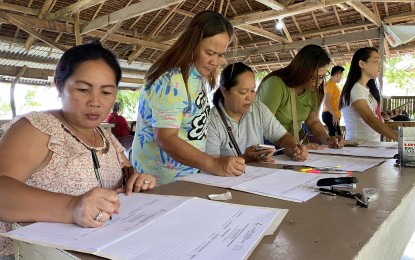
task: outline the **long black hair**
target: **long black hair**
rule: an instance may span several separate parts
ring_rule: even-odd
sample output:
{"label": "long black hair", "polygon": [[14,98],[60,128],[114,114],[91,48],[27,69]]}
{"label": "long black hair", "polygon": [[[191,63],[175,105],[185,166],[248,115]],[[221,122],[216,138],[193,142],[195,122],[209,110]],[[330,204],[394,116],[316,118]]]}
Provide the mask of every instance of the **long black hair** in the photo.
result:
{"label": "long black hair", "polygon": [[232,88],[237,85],[238,81],[237,82],[237,77],[247,71],[253,72],[251,68],[245,64],[241,62],[236,62],[238,63],[231,64],[225,67],[221,73],[220,80],[220,86],[215,92],[213,96],[212,101],[215,106],[217,106],[222,99],[224,98],[221,89],[221,87],[225,88],[228,91]]}
{"label": "long black hair", "polygon": [[295,87],[303,85],[310,80],[310,76],[314,76],[319,68],[321,68],[330,64],[330,58],[326,51],[320,46],[316,45],[306,45],[296,54],[294,58],[289,65],[283,68],[277,70],[270,73],[262,80],[261,84],[268,78],[273,76],[277,76],[283,80],[285,84],[289,87]]}
{"label": "long black hair", "polygon": [[[181,68],[181,72],[187,89],[187,80],[189,76],[189,68],[194,59],[194,52],[198,44],[204,39],[226,32],[231,40],[234,34],[234,29],[230,22],[220,13],[210,10],[205,10],[194,16],[187,27],[173,45],[168,49],[155,61],[146,74],[146,78],[149,83],[147,84],[147,88],[150,88],[155,81],[168,69],[177,67]],[[209,83],[212,89],[216,84],[217,73],[218,69],[214,69],[208,77]]]}
{"label": "long black hair", "polygon": [[[355,83],[359,81],[362,75],[362,71],[359,65],[359,61],[363,61],[366,62],[371,56],[372,52],[378,52],[377,48],[369,47],[365,47],[356,51],[353,56],[352,59],[349,72],[344,86],[341,93],[339,105],[339,109],[346,106],[350,106],[350,94],[353,87]],[[375,79],[370,79],[367,83],[368,88],[370,93],[375,99],[379,104],[380,100],[380,95]]]}

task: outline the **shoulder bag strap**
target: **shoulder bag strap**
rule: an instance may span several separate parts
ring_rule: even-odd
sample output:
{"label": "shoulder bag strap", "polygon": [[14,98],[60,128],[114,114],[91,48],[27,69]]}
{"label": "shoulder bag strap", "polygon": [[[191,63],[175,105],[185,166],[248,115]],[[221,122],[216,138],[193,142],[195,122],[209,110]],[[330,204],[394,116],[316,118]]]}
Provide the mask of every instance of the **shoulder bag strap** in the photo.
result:
{"label": "shoulder bag strap", "polygon": [[293,128],[293,132],[295,140],[298,142],[300,141],[299,138],[299,129],[297,117],[296,101],[296,97],[295,88],[290,88],[291,106],[292,110]]}
{"label": "shoulder bag strap", "polygon": [[224,114],[219,104],[216,107],[223,122],[225,126],[227,132],[236,151],[238,156],[242,155],[242,154],[232,132],[232,130],[230,126],[228,125]]}

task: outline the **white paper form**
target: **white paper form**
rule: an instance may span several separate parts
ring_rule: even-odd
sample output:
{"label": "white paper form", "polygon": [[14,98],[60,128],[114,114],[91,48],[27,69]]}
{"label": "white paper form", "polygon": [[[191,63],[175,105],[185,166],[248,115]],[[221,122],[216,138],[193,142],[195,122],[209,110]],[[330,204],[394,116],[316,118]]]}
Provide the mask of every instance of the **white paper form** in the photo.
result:
{"label": "white paper form", "polygon": [[247,165],[245,169],[245,173],[235,178],[235,176],[229,177],[218,176],[213,174],[205,173],[191,174],[177,179],[180,180],[198,183],[217,187],[228,188],[250,180],[262,177],[265,175],[273,173],[276,169],[260,167],[255,167]]}
{"label": "white paper form", "polygon": [[246,259],[252,250],[265,234],[273,233],[289,210],[250,207],[218,202],[206,203],[204,199],[194,198],[185,203],[175,210],[164,216],[151,225],[145,228],[135,235],[127,238],[120,243],[111,246],[103,250],[100,255],[106,257],[117,255],[122,259],[150,259],[154,260],[175,259]]}
{"label": "white paper form", "polygon": [[309,153],[328,154],[342,155],[349,156],[367,157],[386,158],[393,158],[393,156],[397,153],[392,149],[380,148],[358,147],[344,147],[341,149],[336,149],[330,148],[322,150],[309,150]]}
{"label": "white paper form", "polygon": [[339,169],[347,171],[351,171],[362,172],[375,166],[380,164],[385,161],[384,159],[372,158],[360,158],[345,156],[331,156],[325,155],[324,158],[305,164],[311,167],[332,167],[337,165],[341,165]]}
{"label": "white paper form", "polygon": [[[344,174],[310,174],[287,170],[267,168],[263,167],[245,166],[246,173],[241,176],[226,177],[214,176],[211,174],[203,173],[193,174],[180,178],[180,180],[194,182],[214,186],[235,189],[259,195],[297,202],[302,202],[307,200],[318,194],[315,192],[317,179],[323,178],[347,176]],[[255,178],[247,178],[243,176],[251,176],[255,174]],[[224,183],[230,185],[225,187]]]}
{"label": "white paper form", "polygon": [[39,222],[11,232],[10,237],[30,242],[38,241],[39,244],[47,246],[53,246],[65,249],[78,251],[79,246],[84,249],[80,252],[95,253],[103,247],[120,240],[141,228],[182,203],[190,198],[171,196],[152,195],[136,193],[133,193],[128,197],[120,193],[120,214],[113,214],[113,219],[106,222],[104,226],[100,228],[83,228],[74,224],[50,223]]}
{"label": "white paper form", "polygon": [[278,170],[273,174],[267,175],[262,178],[260,178],[232,187],[234,189],[270,197],[297,202],[303,202],[308,200],[317,195],[316,186],[317,181],[322,178],[341,177],[346,175],[342,174],[310,174],[287,170]]}
{"label": "white paper form", "polygon": [[327,157],[327,155],[314,154],[310,154],[309,152],[307,160],[303,161],[295,161],[291,159],[291,157],[284,154],[278,155],[279,156],[274,156],[271,158],[275,160],[275,164],[289,165],[296,166],[309,166],[307,165],[314,162],[318,162],[318,161]]}
{"label": "white paper form", "polygon": [[398,149],[398,143],[396,142],[389,142],[365,141],[365,142],[357,146],[360,147],[368,147],[383,148]]}
{"label": "white paper form", "polygon": [[368,158],[357,158],[346,156],[339,156],[329,155],[315,154],[309,153],[308,159],[302,162],[293,161],[290,157],[284,154],[272,157],[278,164],[298,166],[319,167],[333,167],[339,165],[341,165],[340,169],[348,171],[353,171],[362,172],[375,166],[380,164],[385,161],[384,159]]}
{"label": "white paper form", "polygon": [[[114,259],[240,259],[247,258],[254,247],[258,244],[262,237],[273,233],[289,210],[239,205],[210,201],[203,199],[144,194],[140,194],[140,198],[147,197],[147,204],[151,203],[151,207],[136,207],[137,201],[133,195],[124,198],[131,203],[124,203],[124,210],[133,214],[129,219],[131,230],[126,235],[115,232],[107,235],[114,241],[99,240],[103,242],[93,254]],[[6,235],[15,239],[37,244],[83,252],[90,252],[90,246],[84,243],[98,238],[87,231],[82,242],[78,241],[79,230],[94,230],[107,229],[107,226],[94,229],[82,228],[78,226],[53,223],[37,223],[6,233]],[[67,226],[66,240],[55,240],[62,235],[60,226]],[[116,228],[122,229],[123,222],[114,222],[110,224]],[[141,226],[144,220],[141,216],[145,214],[148,218],[145,225]],[[177,204],[167,210],[166,204]],[[166,211],[160,215],[152,213]],[[141,227],[135,230],[135,226]]]}

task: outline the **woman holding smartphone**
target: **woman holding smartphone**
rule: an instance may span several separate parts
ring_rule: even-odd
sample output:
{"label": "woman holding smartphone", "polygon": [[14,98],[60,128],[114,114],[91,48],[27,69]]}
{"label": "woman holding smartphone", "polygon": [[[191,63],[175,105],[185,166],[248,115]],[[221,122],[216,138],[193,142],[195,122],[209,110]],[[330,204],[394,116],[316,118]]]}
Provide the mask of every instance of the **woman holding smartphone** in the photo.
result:
{"label": "woman holding smartphone", "polygon": [[[268,147],[264,145],[258,145],[263,143],[264,137],[268,140],[272,140],[273,144],[282,148],[284,153],[292,157],[294,160],[303,161],[307,159],[308,155],[307,148],[303,145],[299,145],[295,140],[276,119],[269,109],[259,101],[255,101],[256,90],[255,79],[252,69],[243,63],[239,62],[228,66],[221,72],[221,83],[220,88],[215,91],[213,98],[213,103],[215,106],[212,110],[208,128],[206,151],[209,154],[216,156],[228,156],[236,154],[244,158],[246,163],[257,161],[265,161],[269,159],[276,150],[274,147]],[[232,129],[232,136],[228,134],[226,125]],[[221,112],[224,115],[222,120]]]}

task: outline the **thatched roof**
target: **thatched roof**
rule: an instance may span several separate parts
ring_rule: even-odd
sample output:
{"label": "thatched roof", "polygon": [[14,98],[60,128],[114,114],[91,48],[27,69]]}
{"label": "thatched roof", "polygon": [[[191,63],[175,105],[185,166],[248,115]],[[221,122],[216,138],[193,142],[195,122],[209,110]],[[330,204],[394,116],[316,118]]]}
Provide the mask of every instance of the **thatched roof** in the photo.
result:
{"label": "thatched roof", "polygon": [[[231,44],[226,56],[226,63],[244,61],[257,71],[277,69],[289,62],[300,48],[311,43],[324,46],[331,56],[334,64],[342,64],[349,60],[354,51],[361,47],[368,46],[379,47],[381,24],[415,24],[415,1],[376,0],[372,1],[352,0],[210,0],[118,0],[114,1],[98,0],[81,0],[77,1],[63,0],[0,0],[0,81],[9,82],[17,79],[21,82],[36,84],[49,84],[48,77],[52,77],[54,67],[63,51],[71,46],[97,38],[101,39],[105,46],[110,48],[120,57],[123,70],[123,79],[121,85],[127,87],[137,87],[142,83],[144,75],[149,66],[178,36],[195,14],[206,9],[215,10],[225,15],[236,28],[237,43]],[[415,40],[397,48],[391,48],[385,43],[385,54],[390,56],[415,51]],[[276,29],[276,21],[281,18],[284,24],[282,31]]]}

